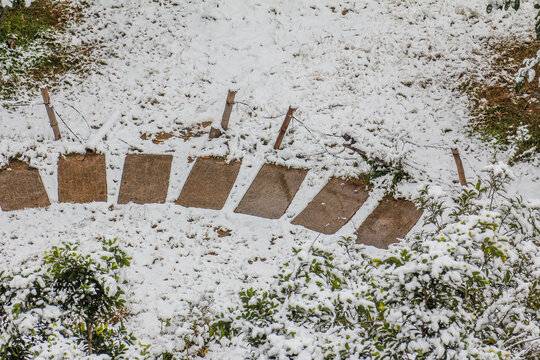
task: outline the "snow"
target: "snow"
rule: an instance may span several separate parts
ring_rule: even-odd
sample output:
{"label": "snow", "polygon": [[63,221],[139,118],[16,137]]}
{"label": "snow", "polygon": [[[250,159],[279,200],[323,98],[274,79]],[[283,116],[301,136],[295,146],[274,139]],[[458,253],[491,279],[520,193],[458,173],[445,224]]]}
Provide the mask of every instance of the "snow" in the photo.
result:
{"label": "snow", "polygon": [[[143,342],[154,343],[160,336],[159,316],[170,317],[185,310],[187,305],[209,295],[212,309],[224,309],[235,301],[234,294],[244,286],[265,286],[278,267],[290,255],[292,247],[317,241],[328,246],[342,236],[351,236],[384,195],[380,182],[359,212],[337,234],[327,237],[289,223],[333,176],[357,176],[370,168],[360,157],[342,146],[341,136],[348,133],[357,140],[356,146],[377,158],[402,162],[411,179],[398,186],[397,192],[412,197],[420,184],[433,183],[433,196],[440,197],[446,191],[459,188],[451,147],[459,148],[469,181],[475,181],[477,171],[493,161],[493,149],[467,135],[468,98],[459,91],[460,82],[468,78],[482,79],[489,69],[488,43],[507,38],[510,31],[519,39],[532,38],[533,1],[524,1],[520,12],[485,13],[485,1],[454,0],[424,1],[375,0],[330,2],[273,0],[263,1],[201,1],[95,0],[86,11],[88,21],[66,35],[72,45],[89,44],[102,46],[92,74],[81,80],[78,73],[67,75],[65,85],[51,93],[53,104],[71,129],[83,140],[81,145],[61,122],[62,139],[55,142],[37,91],[26,95],[32,106],[9,110],[0,106],[0,167],[18,154],[38,168],[52,203],[49,208],[0,213],[0,269],[16,269],[37,263],[45,250],[66,240],[80,240],[82,249],[94,250],[100,238],[116,238],[133,260],[128,270],[130,313],[129,329]],[[233,211],[264,162],[311,169],[284,217],[275,221],[237,214]],[[106,153],[108,172],[108,203],[82,205],[57,203],[56,161],[60,153],[83,152],[86,146]],[[213,155],[243,160],[239,176],[224,209],[217,211],[174,206],[192,165],[187,157]],[[167,204],[116,205],[124,156],[137,148],[147,153],[174,154]],[[234,105],[229,131],[220,139],[209,140],[207,134],[184,141],[178,134],[209,120],[218,127],[228,89],[238,90],[236,100],[250,105]],[[540,158],[514,167],[495,165],[497,171],[514,173],[517,180],[511,189],[533,201],[540,201]],[[288,106],[296,106],[295,116],[312,130],[307,130],[294,119],[279,151],[272,148]],[[176,135],[160,144],[141,139],[141,135],[163,132]],[[210,351],[208,358],[235,358],[238,354],[225,354]],[[217,237],[219,227],[233,231],[230,237]],[[65,103],[72,104],[87,119],[88,124]],[[411,344],[412,349],[423,349],[427,344]]]}

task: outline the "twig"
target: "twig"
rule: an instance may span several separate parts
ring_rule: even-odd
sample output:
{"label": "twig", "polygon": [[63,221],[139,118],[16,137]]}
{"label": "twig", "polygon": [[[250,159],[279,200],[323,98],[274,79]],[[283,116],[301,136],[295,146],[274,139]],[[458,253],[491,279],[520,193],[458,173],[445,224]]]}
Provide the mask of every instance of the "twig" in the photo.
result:
{"label": "twig", "polygon": [[325,136],[332,137],[341,138],[343,137],[338,135],[325,133],[319,130],[310,129],[306,124],[294,116],[292,118],[303,126],[306,130],[312,134],[313,134],[313,131],[315,131]]}
{"label": "twig", "polygon": [[137,147],[130,144],[122,139],[118,139],[122,142],[126,144],[132,148],[140,152],[143,152],[143,150]]}
{"label": "twig", "polygon": [[532,342],[540,340],[540,335],[539,337],[527,339],[521,341],[511,345],[511,347],[514,347],[522,344],[527,342],[531,342],[532,340]]}

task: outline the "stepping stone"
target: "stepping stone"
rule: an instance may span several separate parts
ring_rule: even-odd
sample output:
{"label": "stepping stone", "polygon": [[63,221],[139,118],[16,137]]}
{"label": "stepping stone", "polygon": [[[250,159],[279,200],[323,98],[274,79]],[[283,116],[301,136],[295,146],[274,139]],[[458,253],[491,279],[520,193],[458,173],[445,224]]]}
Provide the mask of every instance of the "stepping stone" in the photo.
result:
{"label": "stepping stone", "polygon": [[236,180],[242,162],[235,162],[227,163],[222,159],[206,157],[197,159],[186,181],[179,198],[175,203],[187,207],[191,207],[204,208],[218,210],[222,209]]}
{"label": "stepping stone", "polygon": [[107,191],[106,170],[105,155],[92,153],[86,154],[71,154],[64,157],[60,157],[58,163],[58,196],[59,202],[83,203],[96,202],[107,202]]}
{"label": "stepping stone", "polygon": [[261,217],[275,219],[279,218],[284,214],[304,179],[308,171],[297,169],[290,169],[280,166],[265,164],[261,169],[236,209],[235,212]]}
{"label": "stepping stone", "polygon": [[172,159],[172,155],[133,154],[128,154],[125,159],[118,201],[119,204],[125,204],[131,202],[140,204],[151,203],[164,203],[168,192],[170,174]]}
{"label": "stepping stone", "polygon": [[422,211],[418,210],[413,202],[401,199],[397,200],[387,195],[379,204],[359,228],[356,233],[357,237],[356,243],[375,246],[386,250],[390,244],[397,242],[397,238],[403,238],[412,228],[418,221],[422,215]]}
{"label": "stepping stone", "polygon": [[21,161],[13,161],[0,170],[0,207],[5,211],[17,210],[26,208],[45,207],[50,205],[49,199],[44,187],[38,170]]}
{"label": "stepping stone", "polygon": [[292,224],[301,225],[315,231],[326,234],[333,234],[343,227],[364,203],[370,194],[365,190],[366,184],[357,183],[357,184],[337,178],[333,178],[318,194],[297,217],[293,220]]}

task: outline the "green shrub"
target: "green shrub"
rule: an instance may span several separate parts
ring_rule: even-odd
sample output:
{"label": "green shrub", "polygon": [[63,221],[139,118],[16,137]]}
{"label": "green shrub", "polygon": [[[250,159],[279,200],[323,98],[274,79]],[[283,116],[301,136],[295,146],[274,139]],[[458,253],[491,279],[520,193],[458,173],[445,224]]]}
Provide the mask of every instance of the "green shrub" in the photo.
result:
{"label": "green shrub", "polygon": [[301,358],[348,359],[536,359],[540,349],[540,261],[540,209],[506,194],[506,186],[511,176],[506,166],[496,165],[488,168],[488,179],[470,186],[453,199],[427,187],[421,193],[417,203],[427,212],[422,233],[410,243],[396,245],[378,258],[372,258],[361,248],[355,247],[349,238],[340,241],[349,257],[334,257],[332,252],[312,246],[306,250],[295,249],[295,261],[284,263],[270,289],[245,289],[239,293],[239,306],[223,314],[211,324],[212,335],[246,343],[252,358],[287,359]]}
{"label": "green shrub", "polygon": [[129,265],[129,257],[116,245],[115,240],[104,240],[101,252],[84,255],[78,252],[78,244],[66,243],[47,252],[40,267],[13,274],[0,273],[0,353],[0,359],[56,358],[79,358],[94,354],[99,355],[106,355],[111,359],[123,359],[146,358],[146,347],[139,345],[134,346],[135,338],[124,328],[122,312],[126,299],[122,289],[123,283],[120,279],[121,269]]}

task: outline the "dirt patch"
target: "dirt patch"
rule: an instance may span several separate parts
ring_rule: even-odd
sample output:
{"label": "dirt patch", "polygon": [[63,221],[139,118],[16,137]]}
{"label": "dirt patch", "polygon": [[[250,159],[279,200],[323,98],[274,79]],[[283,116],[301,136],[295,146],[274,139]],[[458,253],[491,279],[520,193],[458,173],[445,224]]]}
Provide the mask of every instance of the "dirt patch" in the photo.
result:
{"label": "dirt patch", "polygon": [[118,204],[125,204],[131,202],[140,204],[151,203],[164,203],[168,192],[170,174],[172,159],[172,155],[131,154],[127,154],[125,161],[118,200]]}
{"label": "dirt patch", "polygon": [[200,137],[208,133],[205,129],[213,123],[209,121],[204,121],[206,122],[199,123],[189,127],[183,127],[175,130],[171,132],[160,132],[152,134],[150,133],[144,133],[139,137],[143,140],[151,140],[155,144],[159,144],[164,142],[169,139],[174,138],[180,138],[186,141],[192,138]]}
{"label": "dirt patch", "polygon": [[290,204],[307,173],[307,170],[291,169],[275,165],[265,164],[261,169],[253,182],[242,199],[235,212],[266,218],[276,219],[282,216]]}
{"label": "dirt patch", "polygon": [[358,210],[368,198],[369,194],[366,188],[366,183],[362,184],[357,184],[340,179],[335,178],[330,180],[327,184],[308,205],[293,221],[292,223],[296,225],[301,225],[312,230],[327,234],[333,234],[343,227]]}
{"label": "dirt patch", "polygon": [[38,170],[21,161],[12,161],[6,166],[0,169],[0,206],[3,211],[9,211],[27,208],[46,207],[50,205],[49,199],[44,187]]}
{"label": "dirt patch", "polygon": [[[540,90],[539,85],[540,65],[535,65],[536,77],[529,82],[524,82],[521,91],[517,93],[515,78],[525,59],[534,58],[540,46],[540,41],[534,41],[525,43],[510,44],[506,43],[498,43],[493,46],[494,51],[499,54],[492,63],[493,70],[485,84],[476,82],[466,85],[466,90],[472,100],[472,111],[473,119],[471,123],[471,131],[480,134],[482,138],[488,141],[495,141],[505,149],[513,143],[516,148],[512,161],[525,160],[530,149],[535,148],[534,152],[540,152]],[[527,129],[530,139],[520,139],[516,137],[520,129]]]}
{"label": "dirt patch", "polygon": [[195,163],[176,203],[186,207],[194,207],[218,210],[223,207],[236,180],[242,162],[236,162],[226,163],[225,160],[214,158],[198,158]]}
{"label": "dirt patch", "polygon": [[72,154],[65,157],[60,157],[58,164],[58,194],[60,202],[84,203],[93,202],[107,202],[107,191],[106,170],[105,155],[89,153],[87,154]]}
{"label": "dirt patch", "polygon": [[221,238],[231,236],[232,232],[231,230],[227,229],[219,228],[217,227],[213,229],[217,232],[219,238]]}
{"label": "dirt patch", "polygon": [[357,238],[356,243],[374,246],[380,248],[387,249],[390,244],[397,242],[397,238],[403,238],[419,220],[422,214],[411,201],[400,199],[395,199],[387,195],[379,204],[375,209],[362,224],[356,232]]}
{"label": "dirt patch", "polygon": [[76,72],[83,76],[88,73],[93,61],[93,53],[96,48],[96,44],[81,43],[80,45],[65,44],[58,40],[57,34],[63,32],[68,28],[67,24],[82,22],[85,18],[82,3],[74,4],[70,1],[36,0],[28,7],[17,6],[7,9],[4,20],[0,27],[0,61],[7,65],[3,71],[5,76],[0,76],[0,96],[7,99],[16,98],[18,93],[22,90],[36,90],[45,83],[52,89],[60,84],[62,75],[68,72]]}

